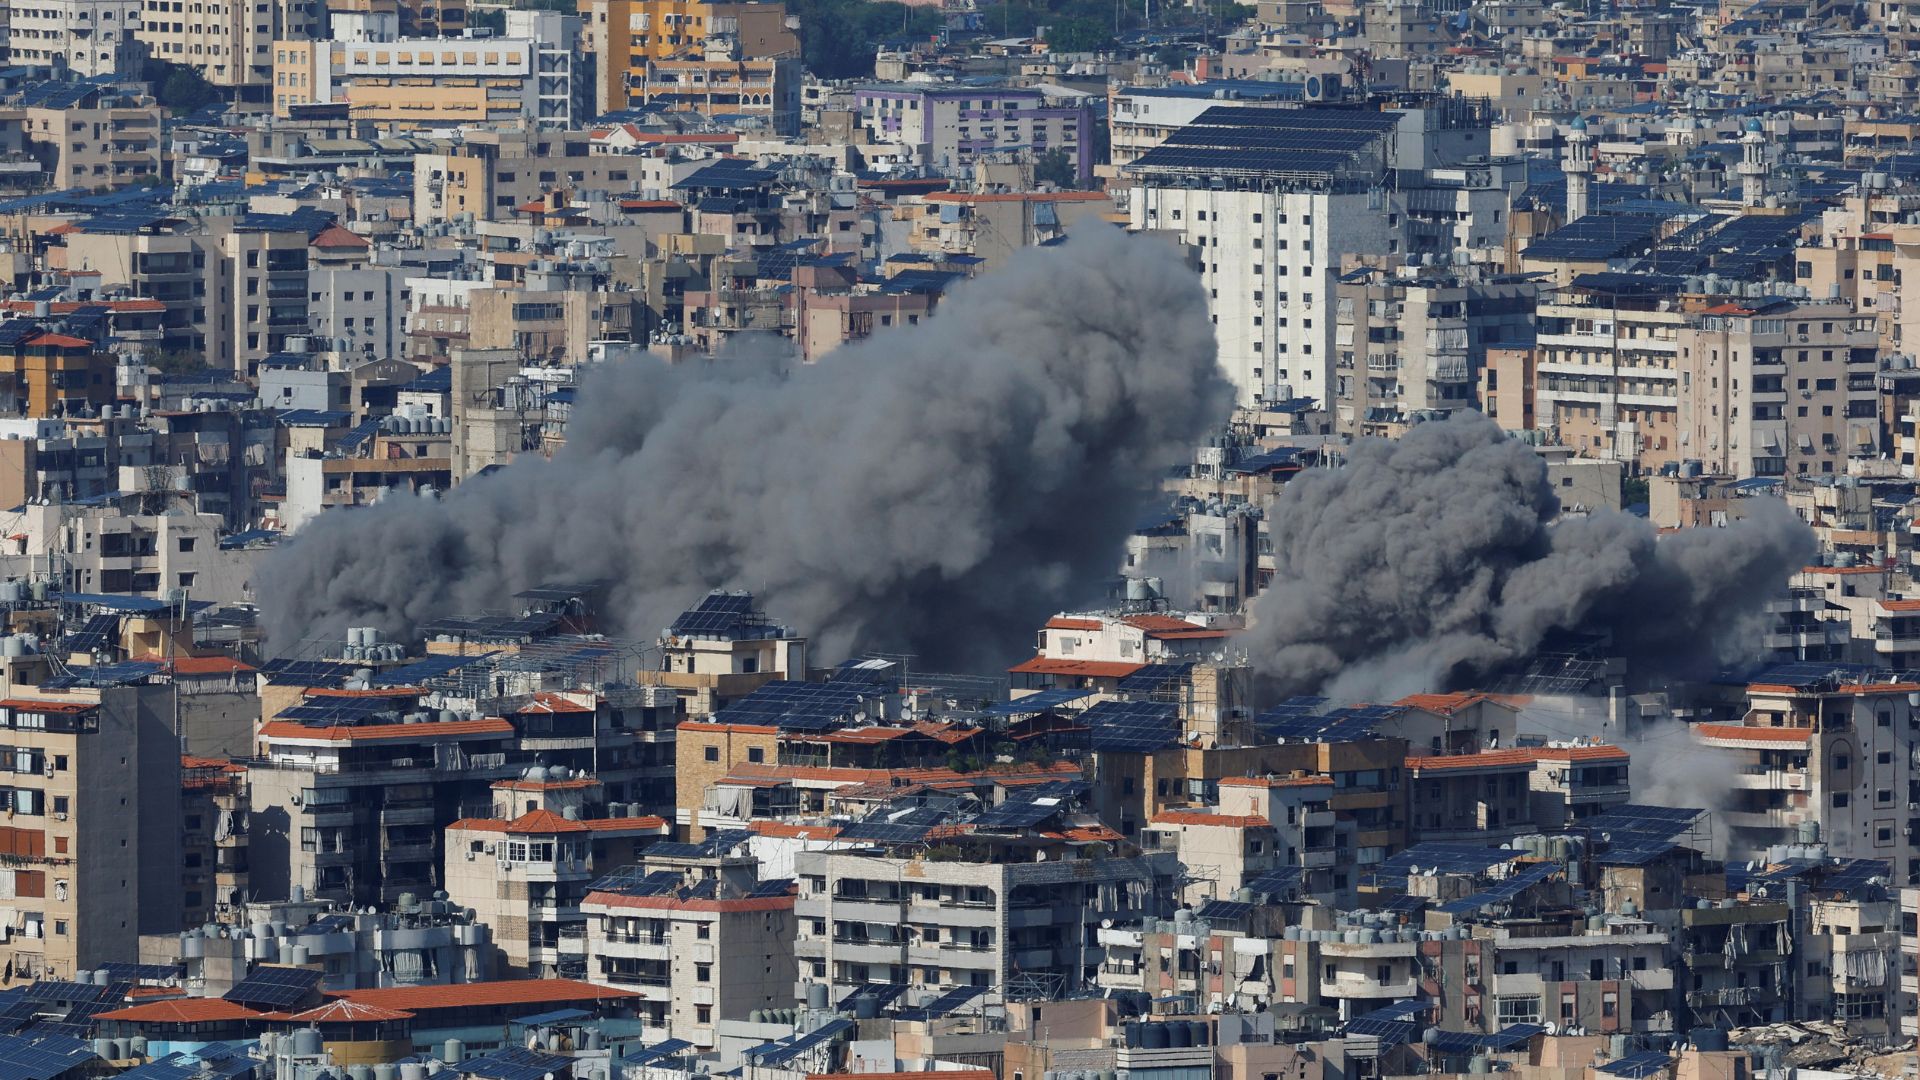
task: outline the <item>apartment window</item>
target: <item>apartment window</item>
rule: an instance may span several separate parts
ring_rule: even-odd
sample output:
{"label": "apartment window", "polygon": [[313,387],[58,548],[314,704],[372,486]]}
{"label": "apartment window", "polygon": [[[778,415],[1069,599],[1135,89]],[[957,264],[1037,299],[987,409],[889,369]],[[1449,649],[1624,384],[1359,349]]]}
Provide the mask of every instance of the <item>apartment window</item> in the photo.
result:
{"label": "apartment window", "polygon": [[747,751],[747,760],[751,763],[764,763],[764,749],[760,747],[750,747]]}
{"label": "apartment window", "polygon": [[704,748],[704,760],[708,762],[718,762],[720,759],[719,747],[715,746],[708,746]]}
{"label": "apartment window", "polygon": [[711,938],[711,924],[703,923],[697,924],[696,930],[696,937],[700,940],[707,940]]}
{"label": "apartment window", "polygon": [[712,969],[710,964],[695,964],[695,970],[696,980],[703,983],[710,982],[711,978]]}
{"label": "apartment window", "polygon": [[182,537],[178,539],[178,551],[181,553],[192,553],[195,549],[196,537]]}
{"label": "apartment window", "polygon": [[699,1005],[695,1007],[696,1015],[696,1023],[700,1025],[709,1025],[712,1021],[712,1007],[705,1005]]}
{"label": "apartment window", "polygon": [[1850,797],[1848,793],[1842,792],[1835,792],[1831,798],[1831,804],[1833,808],[1837,809],[1849,807],[1850,802]]}

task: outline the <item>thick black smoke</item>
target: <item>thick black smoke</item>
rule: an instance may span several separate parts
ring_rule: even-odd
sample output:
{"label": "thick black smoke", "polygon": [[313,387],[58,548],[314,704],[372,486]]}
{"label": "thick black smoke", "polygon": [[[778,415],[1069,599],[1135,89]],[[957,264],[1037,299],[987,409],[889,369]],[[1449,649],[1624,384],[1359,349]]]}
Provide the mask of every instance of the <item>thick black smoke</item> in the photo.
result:
{"label": "thick black smoke", "polygon": [[1277,577],[1250,610],[1251,628],[1240,637],[1254,663],[1291,691],[1331,688],[1339,697],[1385,699],[1405,692],[1457,688],[1530,656],[1555,632],[1602,632],[1643,672],[1697,674],[1751,641],[1768,601],[1815,552],[1811,531],[1778,500],[1757,501],[1750,516],[1724,529],[1689,529],[1660,538],[1646,521],[1616,512],[1553,521],[1559,507],[1540,456],[1475,413],[1418,425],[1399,441],[1363,440],[1354,445],[1343,468],[1304,472],[1283,489],[1269,520]]}
{"label": "thick black smoke", "polygon": [[1058,247],[1021,252],[994,274],[957,288],[926,324],[885,332],[807,367],[765,341],[705,364],[612,364],[584,380],[565,448],[550,462],[520,462],[435,500],[389,499],[369,509],[322,514],[262,568],[261,603],[274,651],[293,652],[304,639],[336,639],[352,624],[404,634],[433,617],[503,608],[512,592],[548,580],[613,579],[618,621],[632,635],[653,635],[709,587],[754,589],[775,617],[812,636],[828,657],[858,646],[908,649],[941,664],[1004,656],[1048,613],[1079,599],[1113,568],[1143,500],[1168,466],[1226,417],[1230,403],[1200,285],[1171,246],[1094,224]]}

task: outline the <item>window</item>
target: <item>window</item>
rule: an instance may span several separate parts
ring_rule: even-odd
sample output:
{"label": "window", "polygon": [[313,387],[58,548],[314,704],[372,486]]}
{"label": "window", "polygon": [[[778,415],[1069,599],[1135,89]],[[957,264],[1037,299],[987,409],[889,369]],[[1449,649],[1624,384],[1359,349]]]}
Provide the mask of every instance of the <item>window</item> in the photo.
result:
{"label": "window", "polygon": [[747,760],[752,763],[764,763],[764,749],[760,747],[750,747],[747,752]]}
{"label": "window", "polygon": [[711,982],[712,966],[709,964],[696,964],[695,969],[696,981],[704,983]]}
{"label": "window", "polygon": [[712,1007],[707,1005],[699,1005],[695,1007],[696,1015],[696,1023],[702,1025],[707,1025],[712,1023]]}
{"label": "window", "polygon": [[696,937],[700,940],[707,940],[711,938],[711,924],[703,922],[696,925]]}
{"label": "window", "polygon": [[1850,797],[1848,793],[1842,792],[1837,792],[1832,795],[1831,802],[1832,807],[1836,809],[1845,808],[1849,806],[1850,802]]}
{"label": "window", "polygon": [[704,760],[708,762],[718,762],[720,759],[719,747],[715,746],[708,746],[704,748]]}

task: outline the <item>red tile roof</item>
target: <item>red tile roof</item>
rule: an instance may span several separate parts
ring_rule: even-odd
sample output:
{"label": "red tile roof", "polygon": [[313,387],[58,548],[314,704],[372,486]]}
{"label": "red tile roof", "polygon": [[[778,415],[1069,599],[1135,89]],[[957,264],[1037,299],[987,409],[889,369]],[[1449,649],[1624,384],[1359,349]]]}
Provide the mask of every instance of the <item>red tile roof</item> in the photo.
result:
{"label": "red tile roof", "polygon": [[408,1011],[387,1008],[346,1000],[335,1000],[291,1016],[287,1019],[298,1022],[322,1024],[331,1023],[363,1023],[411,1019],[415,1014]]}
{"label": "red tile roof", "polygon": [[370,249],[372,245],[368,240],[355,234],[340,225],[336,224],[324,230],[311,241],[311,246],[324,249],[341,250],[357,249],[361,250]]}
{"label": "red tile roof", "polygon": [[1107,678],[1123,678],[1136,672],[1145,665],[1139,663],[1059,659],[1047,657],[1036,657],[1008,669],[1013,674],[1043,674]]}
{"label": "red tile roof", "polygon": [[1735,743],[1755,743],[1784,746],[1791,745],[1806,746],[1811,742],[1812,729],[1799,727],[1763,727],[1728,724],[1697,724],[1693,729],[1697,737],[1705,741],[1715,741]]}
{"label": "red tile roof", "polygon": [[207,657],[181,657],[166,662],[174,674],[187,676],[255,672],[257,668],[231,657],[219,656]]}
{"label": "red tile roof", "polygon": [[385,1009],[421,1012],[436,1010],[615,1000],[623,1001],[641,996],[638,992],[600,986],[577,980],[556,979],[498,981],[431,986],[364,989],[333,992],[331,997]]}
{"label": "red tile roof", "polygon": [[503,718],[484,718],[475,720],[442,721],[412,724],[395,723],[391,724],[319,727],[279,720],[270,721],[261,725],[260,736],[266,739],[306,739],[333,742],[357,742],[396,739],[430,740],[449,737],[475,735],[510,735],[513,731],[512,725]]}
{"label": "red tile roof", "polygon": [[1224,815],[1198,810],[1168,810],[1155,815],[1151,820],[1153,824],[1212,826],[1230,828],[1264,828],[1271,824],[1267,818],[1259,815]]}
{"label": "red tile roof", "polygon": [[595,711],[594,707],[553,692],[544,692],[535,694],[532,702],[517,711],[522,714],[532,713],[547,714],[568,713],[572,714],[591,713]]}
{"label": "red tile roof", "polygon": [[98,708],[97,703],[73,701],[59,701],[36,699],[0,699],[0,708],[5,708],[31,712],[64,713],[82,713]]}
{"label": "red tile roof", "polygon": [[1482,702],[1498,700],[1486,694],[1475,692],[1457,692],[1441,694],[1413,694],[1403,698],[1393,704],[1446,715]]}
{"label": "red tile roof", "polygon": [[1048,629],[1097,631],[1102,629],[1104,624],[1098,619],[1087,619],[1063,617],[1056,617],[1049,620],[1044,626]]}
{"label": "red tile roof", "polygon": [[29,347],[41,346],[59,348],[91,348],[94,343],[88,340],[62,334],[45,333],[28,340],[25,344]]}
{"label": "red tile roof", "polygon": [[1474,754],[1440,755],[1406,758],[1404,764],[1410,773],[1508,768],[1531,768],[1536,759],[1530,749],[1485,750]]}
{"label": "red tile roof", "polygon": [[94,1019],[118,1021],[140,1024],[190,1024],[258,1019],[264,1015],[254,1009],[219,998],[175,998],[166,1000],[150,1002],[97,1014]]}

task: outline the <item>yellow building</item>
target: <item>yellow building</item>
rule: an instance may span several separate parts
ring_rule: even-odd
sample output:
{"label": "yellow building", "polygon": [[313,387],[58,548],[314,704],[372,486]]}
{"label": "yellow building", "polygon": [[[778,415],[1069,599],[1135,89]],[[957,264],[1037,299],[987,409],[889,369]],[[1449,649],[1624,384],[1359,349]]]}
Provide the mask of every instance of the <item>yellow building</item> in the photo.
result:
{"label": "yellow building", "polygon": [[597,114],[622,109],[634,104],[629,88],[646,80],[648,62],[657,60],[701,58],[710,35],[732,37],[739,57],[746,59],[790,58],[799,56],[799,40],[788,25],[784,3],[707,3],[702,0],[578,0],[587,49],[599,59],[594,101]]}

